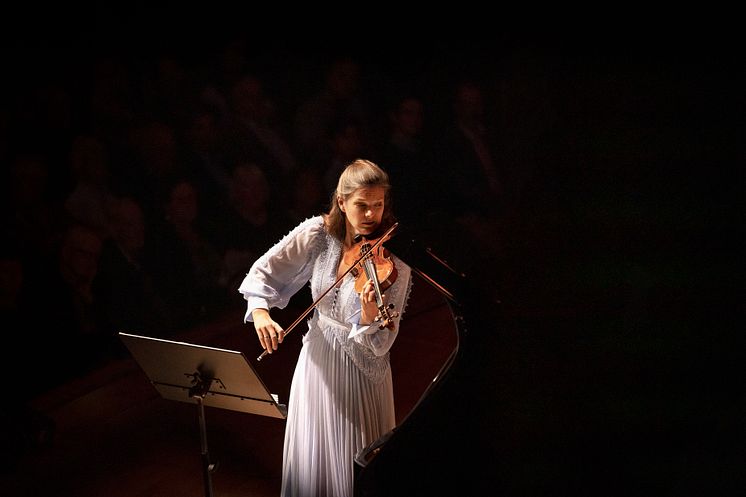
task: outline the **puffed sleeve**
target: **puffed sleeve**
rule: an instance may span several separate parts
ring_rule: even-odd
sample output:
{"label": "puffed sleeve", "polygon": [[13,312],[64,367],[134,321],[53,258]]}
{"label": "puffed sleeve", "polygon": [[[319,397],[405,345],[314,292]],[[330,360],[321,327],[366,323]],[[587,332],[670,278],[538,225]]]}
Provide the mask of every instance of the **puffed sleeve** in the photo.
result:
{"label": "puffed sleeve", "polygon": [[255,308],[285,308],[291,297],[296,293],[310,280],[314,260],[326,235],[322,217],[316,216],[302,222],[258,259],[254,263],[243,280],[238,290],[247,301],[247,311],[244,318],[245,322],[253,321],[251,313]]}
{"label": "puffed sleeve", "polygon": [[359,307],[350,321],[352,328],[348,337],[353,339],[360,344],[368,348],[377,356],[381,356],[387,353],[393,344],[398,333],[400,323],[403,317],[412,287],[411,268],[393,255],[393,259],[397,272],[397,279],[384,293],[386,302],[394,305],[392,311],[399,313],[393,320],[394,326],[390,329],[379,329],[379,324],[374,322],[370,325],[361,325],[357,324],[359,317]]}

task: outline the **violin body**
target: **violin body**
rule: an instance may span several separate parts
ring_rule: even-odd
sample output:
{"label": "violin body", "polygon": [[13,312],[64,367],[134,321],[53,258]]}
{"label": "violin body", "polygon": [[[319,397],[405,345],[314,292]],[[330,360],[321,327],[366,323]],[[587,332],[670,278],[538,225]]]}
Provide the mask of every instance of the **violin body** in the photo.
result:
{"label": "violin body", "polygon": [[[392,285],[396,279],[398,274],[396,268],[387,251],[381,247],[375,250],[376,254],[372,254],[365,256],[370,258],[370,263],[367,259],[361,260],[351,272],[355,278],[355,290],[360,293],[367,279],[373,279],[372,273],[375,272],[375,276],[379,284],[382,291],[384,291]],[[362,255],[366,247],[362,246],[360,250]],[[373,266],[374,271],[370,270]]]}
{"label": "violin body", "polygon": [[393,319],[398,316],[398,312],[392,312],[393,305],[386,305],[383,299],[383,292],[393,284],[398,274],[391,256],[378,241],[374,249],[371,249],[371,243],[359,234],[355,239],[355,244],[345,252],[344,259],[345,266],[351,267],[350,271],[355,278],[355,289],[359,294],[368,280],[373,281],[376,295],[376,302],[379,312],[376,321],[380,322],[380,329],[386,328],[393,329]]}

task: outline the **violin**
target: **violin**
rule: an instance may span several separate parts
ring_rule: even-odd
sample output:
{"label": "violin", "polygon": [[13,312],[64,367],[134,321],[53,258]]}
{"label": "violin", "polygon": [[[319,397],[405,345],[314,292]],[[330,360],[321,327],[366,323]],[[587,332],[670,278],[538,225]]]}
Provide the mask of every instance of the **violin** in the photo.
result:
{"label": "violin", "polygon": [[355,278],[355,289],[359,294],[368,280],[372,281],[374,286],[376,302],[379,312],[375,321],[380,323],[379,329],[393,329],[394,324],[393,320],[398,316],[398,312],[393,311],[393,304],[386,305],[383,300],[383,292],[395,282],[398,274],[395,265],[388,252],[381,244],[383,240],[376,242],[372,249],[371,242],[364,236],[359,234],[355,236],[353,246],[345,252],[343,259],[345,265],[350,266],[349,270]]}
{"label": "violin", "polygon": [[[285,331],[285,337],[307,316],[330,291],[340,283],[345,276],[353,271],[358,271],[355,282],[355,289],[359,294],[368,278],[373,281],[377,305],[379,313],[375,320],[381,323],[379,329],[393,329],[394,324],[393,320],[400,314],[393,311],[393,304],[385,305],[383,301],[383,291],[395,281],[397,274],[393,262],[386,252],[382,250],[381,245],[397,227],[399,223],[395,222],[390,228],[372,244],[362,236],[354,238],[356,250],[348,250],[344,255],[343,261],[348,267],[337,279],[334,283],[325,290]],[[265,349],[256,361],[261,361],[269,353]],[[360,256],[356,258],[355,254],[359,248]]]}

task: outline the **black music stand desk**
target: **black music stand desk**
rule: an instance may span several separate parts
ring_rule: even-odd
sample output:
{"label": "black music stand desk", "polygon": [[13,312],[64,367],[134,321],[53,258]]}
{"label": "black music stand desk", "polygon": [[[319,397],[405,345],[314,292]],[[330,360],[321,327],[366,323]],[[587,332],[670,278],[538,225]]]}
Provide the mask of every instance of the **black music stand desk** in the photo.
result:
{"label": "black music stand desk", "polygon": [[204,406],[209,406],[285,419],[288,411],[268,390],[242,352],[119,332],[119,336],[162,397],[172,400],[196,404],[198,409],[205,491],[205,496],[212,497],[211,473],[217,468],[210,460],[207,443]]}

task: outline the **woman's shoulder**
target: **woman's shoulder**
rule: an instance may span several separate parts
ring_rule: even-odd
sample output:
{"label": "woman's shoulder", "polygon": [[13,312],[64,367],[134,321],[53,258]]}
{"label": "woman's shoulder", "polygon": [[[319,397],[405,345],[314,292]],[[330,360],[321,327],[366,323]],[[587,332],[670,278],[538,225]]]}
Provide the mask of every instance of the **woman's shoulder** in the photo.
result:
{"label": "woman's shoulder", "polygon": [[307,218],[299,223],[286,234],[284,238],[288,240],[303,240],[307,243],[315,243],[326,238],[327,232],[323,217],[319,215]]}
{"label": "woman's shoulder", "polygon": [[302,258],[312,257],[325,247],[328,238],[324,225],[322,216],[315,216],[306,219],[300,222],[288,232],[263,255],[259,260],[265,260],[284,253],[283,257]]}
{"label": "woman's shoulder", "polygon": [[405,274],[408,278],[411,272],[411,267],[403,260],[394,254],[389,254],[398,272]]}
{"label": "woman's shoulder", "polygon": [[299,223],[294,229],[293,231],[308,232],[316,234],[325,234],[326,232],[325,224],[324,219],[322,215],[318,215],[307,218]]}

